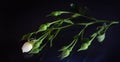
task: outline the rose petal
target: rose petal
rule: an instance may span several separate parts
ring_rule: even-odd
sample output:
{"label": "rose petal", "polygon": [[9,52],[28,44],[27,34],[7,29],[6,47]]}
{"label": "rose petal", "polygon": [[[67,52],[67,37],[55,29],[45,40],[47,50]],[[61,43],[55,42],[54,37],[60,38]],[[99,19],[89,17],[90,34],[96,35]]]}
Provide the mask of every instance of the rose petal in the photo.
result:
{"label": "rose petal", "polygon": [[22,47],[22,51],[23,53],[28,52],[33,48],[33,45],[29,42],[25,42]]}

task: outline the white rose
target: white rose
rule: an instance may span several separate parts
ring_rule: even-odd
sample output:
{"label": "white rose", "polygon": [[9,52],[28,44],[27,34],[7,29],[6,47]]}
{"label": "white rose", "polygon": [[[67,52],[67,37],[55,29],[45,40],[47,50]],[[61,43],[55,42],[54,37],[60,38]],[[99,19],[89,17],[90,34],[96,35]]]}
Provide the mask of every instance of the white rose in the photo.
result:
{"label": "white rose", "polygon": [[22,52],[24,53],[28,52],[33,48],[33,44],[29,41],[27,42],[25,42],[22,47]]}

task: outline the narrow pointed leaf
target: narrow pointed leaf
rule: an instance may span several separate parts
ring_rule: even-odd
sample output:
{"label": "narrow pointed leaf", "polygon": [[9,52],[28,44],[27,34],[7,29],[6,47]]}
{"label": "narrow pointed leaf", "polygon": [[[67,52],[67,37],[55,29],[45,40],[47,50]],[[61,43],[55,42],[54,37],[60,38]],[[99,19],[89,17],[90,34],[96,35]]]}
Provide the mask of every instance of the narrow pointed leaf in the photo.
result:
{"label": "narrow pointed leaf", "polygon": [[63,11],[55,11],[51,13],[47,16],[58,16],[63,14],[67,14],[71,12]]}
{"label": "narrow pointed leaf", "polygon": [[76,13],[72,15],[72,18],[75,18],[81,16],[81,14]]}
{"label": "narrow pointed leaf", "polygon": [[66,19],[63,21],[70,24],[74,24],[71,20],[67,19]]}

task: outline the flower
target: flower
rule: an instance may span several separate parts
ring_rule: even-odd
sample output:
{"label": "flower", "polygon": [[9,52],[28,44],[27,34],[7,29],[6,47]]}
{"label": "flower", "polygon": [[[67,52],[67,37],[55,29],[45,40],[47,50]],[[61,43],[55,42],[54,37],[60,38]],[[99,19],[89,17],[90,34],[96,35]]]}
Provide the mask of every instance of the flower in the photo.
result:
{"label": "flower", "polygon": [[33,46],[32,42],[28,41],[29,42],[25,42],[22,47],[22,52],[25,53],[29,52],[33,47]]}

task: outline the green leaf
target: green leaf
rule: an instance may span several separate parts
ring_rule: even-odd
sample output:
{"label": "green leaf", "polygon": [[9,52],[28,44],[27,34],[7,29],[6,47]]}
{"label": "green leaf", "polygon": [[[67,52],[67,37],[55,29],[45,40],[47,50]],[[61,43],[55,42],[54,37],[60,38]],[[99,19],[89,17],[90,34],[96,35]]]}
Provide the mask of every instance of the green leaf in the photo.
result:
{"label": "green leaf", "polygon": [[64,22],[71,24],[75,24],[70,20],[68,19],[64,19]]}
{"label": "green leaf", "polygon": [[72,18],[75,18],[81,16],[81,14],[76,13],[72,15]]}
{"label": "green leaf", "polygon": [[62,14],[67,14],[71,12],[63,11],[55,11],[51,13],[47,16],[58,16]]}

